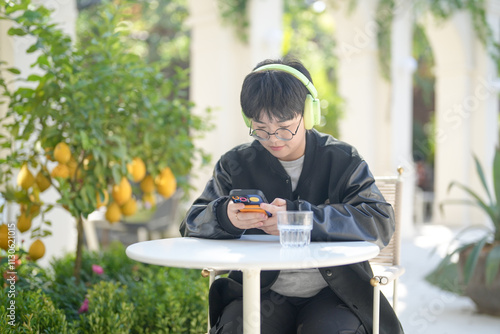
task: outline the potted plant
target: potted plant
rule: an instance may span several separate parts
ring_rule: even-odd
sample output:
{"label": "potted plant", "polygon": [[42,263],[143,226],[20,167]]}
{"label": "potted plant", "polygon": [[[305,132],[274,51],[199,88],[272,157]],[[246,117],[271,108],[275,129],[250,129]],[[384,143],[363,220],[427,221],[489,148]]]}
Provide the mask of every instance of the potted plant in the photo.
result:
{"label": "potted plant", "polygon": [[[55,207],[65,208],[75,219],[78,234],[74,275],[79,280],[83,242],[83,219],[100,206],[107,205],[106,218],[111,222],[119,220],[122,215],[130,215],[135,212],[141,195],[148,198],[155,193],[167,198],[179,187],[189,190],[187,179],[195,159],[206,160],[205,154],[194,146],[193,132],[200,134],[207,128],[201,117],[190,112],[193,105],[186,97],[189,80],[187,71],[174,67],[167,78],[160,63],[148,63],[127,47],[128,30],[122,19],[127,7],[106,2],[88,24],[85,32],[78,41],[73,41],[51,22],[49,10],[42,6],[36,6],[29,0],[21,0],[16,2],[9,2],[0,9],[0,19],[13,21],[13,25],[8,34],[12,36],[31,36],[33,43],[26,51],[38,56],[31,67],[37,68],[37,73],[18,80],[18,88],[13,90],[4,73],[9,72],[20,76],[21,70],[0,62],[0,98],[8,105],[6,117],[0,118],[0,126],[7,135],[0,137],[0,146],[3,151],[0,160],[0,183],[3,187],[2,195],[6,200],[21,204],[21,213],[17,219],[17,229],[22,232],[30,231],[32,239],[40,239],[50,233],[50,223],[44,216]],[[39,195],[52,186],[60,197],[55,204],[44,202]],[[43,242],[38,241],[38,255],[43,255]],[[41,216],[39,226],[31,226],[36,216]],[[0,227],[0,240],[7,229]]]}
{"label": "potted plant", "polygon": [[[471,199],[465,200],[453,200],[447,201],[441,204],[463,204],[477,206],[488,216],[492,223],[492,228],[481,227],[485,232],[484,236],[477,240],[460,244],[447,254],[439,264],[427,277],[429,282],[447,290],[468,296],[474,301],[479,312],[497,316],[500,316],[500,148],[496,147],[492,169],[493,190],[488,186],[485,173],[477,157],[474,158],[477,174],[486,193],[486,198],[482,197],[470,188],[456,181],[450,183],[449,190],[455,187],[460,188],[468,194]],[[472,229],[468,228],[460,232],[455,239],[457,240]],[[458,255],[458,262],[451,261]]]}

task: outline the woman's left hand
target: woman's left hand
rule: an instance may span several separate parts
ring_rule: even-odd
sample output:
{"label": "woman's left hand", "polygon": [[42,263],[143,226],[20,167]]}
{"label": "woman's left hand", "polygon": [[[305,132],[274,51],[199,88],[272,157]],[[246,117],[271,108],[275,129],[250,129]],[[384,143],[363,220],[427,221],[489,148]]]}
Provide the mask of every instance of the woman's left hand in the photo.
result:
{"label": "woman's left hand", "polygon": [[260,207],[273,215],[264,221],[264,225],[259,228],[268,234],[275,235],[279,235],[279,232],[277,224],[277,213],[280,211],[286,211],[286,200],[279,198],[275,198],[272,203],[268,204],[269,203],[260,203]]}

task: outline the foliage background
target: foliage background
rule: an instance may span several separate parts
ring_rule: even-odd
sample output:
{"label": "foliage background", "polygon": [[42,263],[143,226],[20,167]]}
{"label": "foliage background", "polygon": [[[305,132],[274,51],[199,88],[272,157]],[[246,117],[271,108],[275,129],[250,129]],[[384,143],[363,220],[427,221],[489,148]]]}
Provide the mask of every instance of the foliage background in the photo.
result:
{"label": "foliage background", "polygon": [[[119,243],[113,243],[105,253],[84,252],[80,283],[72,276],[74,256],[69,254],[52,262],[49,268],[41,268],[33,262],[26,260],[25,253],[18,253],[22,262],[16,269],[19,279],[16,285],[16,325],[13,329],[8,323],[9,285],[4,278],[0,276],[0,284],[3,288],[0,294],[0,333],[7,333],[97,333],[205,333],[207,324],[207,310],[208,280],[202,278],[199,270],[179,269],[143,264],[130,259],[126,256],[124,247]],[[5,257],[0,263],[0,271],[4,272],[8,264]],[[94,264],[103,268],[103,273],[99,274],[91,268]],[[88,310],[83,312],[80,308],[86,298],[88,302]]]}

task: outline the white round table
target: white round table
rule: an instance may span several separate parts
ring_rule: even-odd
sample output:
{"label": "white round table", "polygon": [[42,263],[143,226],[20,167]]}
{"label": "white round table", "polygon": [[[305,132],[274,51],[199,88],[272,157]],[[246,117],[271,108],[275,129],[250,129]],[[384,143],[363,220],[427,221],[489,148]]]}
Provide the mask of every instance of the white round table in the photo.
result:
{"label": "white round table", "polygon": [[183,238],[173,238],[154,240],[136,243],[127,247],[126,252],[127,256],[135,260],[146,263],[171,267],[199,269],[228,270],[242,270],[244,283],[243,287],[244,333],[249,334],[260,333],[260,270],[269,270],[300,269],[326,267],[350,264],[368,260],[379,254],[379,247],[375,244],[363,241],[341,242],[311,242],[309,246],[301,248],[283,248],[279,242],[279,237],[267,235],[245,235],[238,239],[204,239],[187,237]]}

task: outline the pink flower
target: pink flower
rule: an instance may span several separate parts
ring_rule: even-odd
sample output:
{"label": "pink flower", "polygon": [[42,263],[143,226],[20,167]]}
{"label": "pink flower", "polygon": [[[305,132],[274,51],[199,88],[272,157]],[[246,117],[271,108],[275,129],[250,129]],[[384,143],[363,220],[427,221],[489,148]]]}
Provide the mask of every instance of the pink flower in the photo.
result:
{"label": "pink flower", "polygon": [[98,265],[93,264],[92,267],[92,271],[98,275],[104,274],[103,273],[104,271],[102,267]]}
{"label": "pink flower", "polygon": [[84,313],[88,311],[89,302],[87,298],[85,298],[85,299],[78,311],[79,314]]}

